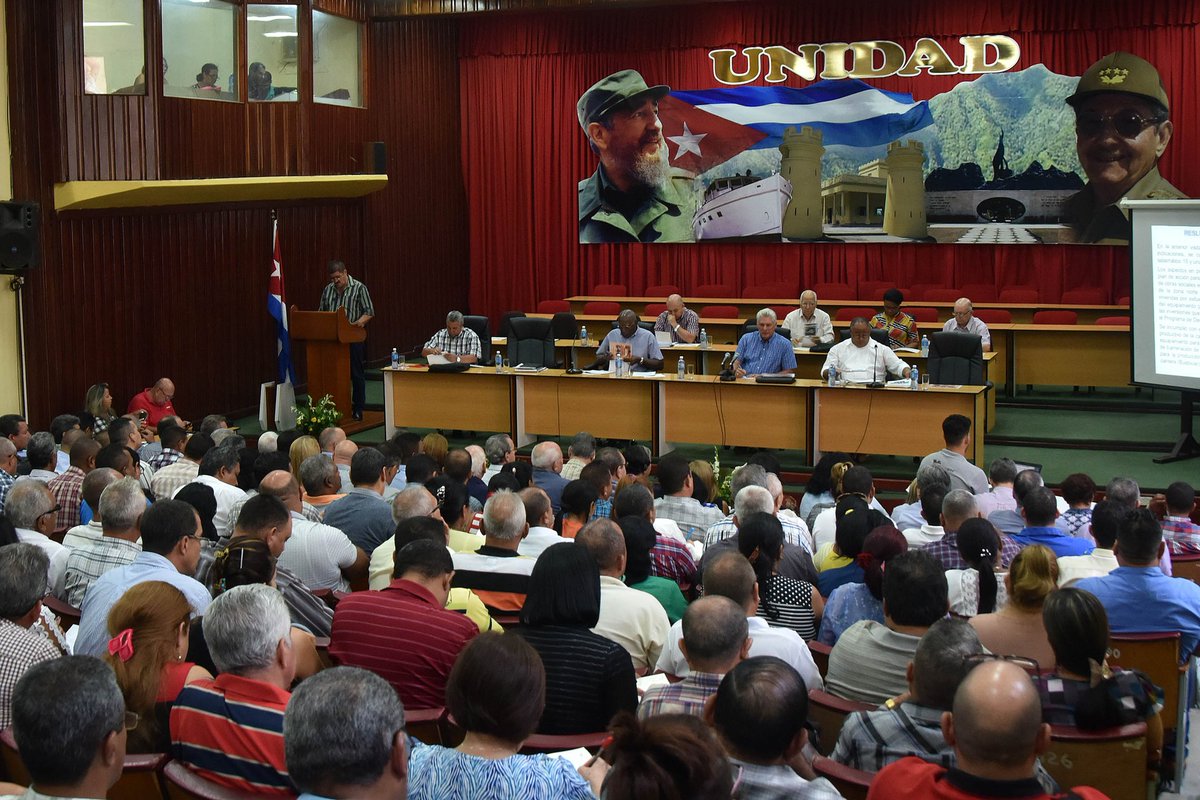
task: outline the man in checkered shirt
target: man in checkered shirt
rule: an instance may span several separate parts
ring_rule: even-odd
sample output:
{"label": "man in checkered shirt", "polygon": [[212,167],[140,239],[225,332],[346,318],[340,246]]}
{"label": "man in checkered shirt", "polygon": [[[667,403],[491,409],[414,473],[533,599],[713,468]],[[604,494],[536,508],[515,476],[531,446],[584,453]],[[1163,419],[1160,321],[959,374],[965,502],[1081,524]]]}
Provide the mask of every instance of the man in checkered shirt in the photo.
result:
{"label": "man in checkered shirt", "polygon": [[[335,259],[329,262],[327,268],[329,282],[324,288],[318,308],[319,311],[335,311],[343,308],[351,326],[365,328],[376,313],[367,288],[362,282],[350,276],[344,262]],[[364,369],[365,345],[365,341],[349,344],[351,367],[352,395],[352,415],[355,420],[361,420],[365,401],[365,374]]]}
{"label": "man in checkered shirt", "polygon": [[464,326],[464,317],[460,311],[454,310],[446,316],[446,327],[434,334],[421,351],[422,356],[439,355],[454,363],[477,363],[481,357],[482,353],[479,337],[474,331]]}
{"label": "man in checkered shirt", "polygon": [[131,478],[122,478],[106,487],[100,497],[99,508],[102,530],[102,536],[71,552],[67,559],[63,599],[76,608],[82,607],[86,592],[93,582],[108,571],[129,564],[142,552],[138,522],[146,507],[145,498],[137,481]]}
{"label": "man in checkered shirt", "polygon": [[11,723],[12,694],[15,685],[28,668],[37,663],[56,658],[63,655],[48,638],[29,629],[41,616],[41,601],[47,590],[46,576],[49,568],[49,557],[36,544],[18,543],[0,548],[0,727],[8,727]]}

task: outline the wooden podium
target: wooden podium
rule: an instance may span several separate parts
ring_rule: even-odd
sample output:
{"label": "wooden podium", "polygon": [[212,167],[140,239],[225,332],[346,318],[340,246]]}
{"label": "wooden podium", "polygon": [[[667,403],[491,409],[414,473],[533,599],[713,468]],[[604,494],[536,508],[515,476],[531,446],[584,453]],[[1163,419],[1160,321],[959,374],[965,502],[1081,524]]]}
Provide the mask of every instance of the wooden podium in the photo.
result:
{"label": "wooden podium", "polygon": [[307,373],[307,391],[313,402],[329,393],[338,409],[346,413],[350,410],[350,363],[349,344],[365,341],[366,328],[351,326],[343,308],[330,312],[300,310],[294,305],[290,309],[289,324],[291,340],[305,342]]}

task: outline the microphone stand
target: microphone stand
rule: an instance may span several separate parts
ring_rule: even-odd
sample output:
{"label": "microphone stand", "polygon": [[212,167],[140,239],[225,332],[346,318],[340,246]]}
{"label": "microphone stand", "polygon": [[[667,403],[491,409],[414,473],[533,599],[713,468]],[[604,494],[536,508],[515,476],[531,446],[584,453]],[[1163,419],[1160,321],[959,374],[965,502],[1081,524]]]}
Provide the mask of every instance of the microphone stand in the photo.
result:
{"label": "microphone stand", "polygon": [[873,381],[867,386],[870,388],[883,388],[885,384],[879,380],[878,369],[879,365],[878,362],[879,346],[878,342],[873,342],[876,355],[873,365]]}
{"label": "microphone stand", "polygon": [[723,382],[731,382],[735,380],[735,376],[734,372],[730,367],[730,363],[733,355],[727,352],[721,363],[721,371],[718,379]]}

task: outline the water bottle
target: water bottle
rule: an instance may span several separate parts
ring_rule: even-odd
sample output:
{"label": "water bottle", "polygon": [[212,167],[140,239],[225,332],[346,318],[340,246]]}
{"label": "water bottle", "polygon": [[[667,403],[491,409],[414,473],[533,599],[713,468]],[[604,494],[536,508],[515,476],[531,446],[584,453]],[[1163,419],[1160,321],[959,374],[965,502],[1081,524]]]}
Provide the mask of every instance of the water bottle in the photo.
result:
{"label": "water bottle", "polygon": [[582,325],[580,329],[579,337],[581,346],[586,346],[588,342],[588,334],[587,330],[586,325]]}
{"label": "water bottle", "polygon": [[684,359],[682,356],[680,356],[677,363],[677,380],[684,380],[686,373],[686,367]]}
{"label": "water bottle", "polygon": [[930,342],[928,336],[922,336],[920,344],[920,352],[923,357],[927,357],[929,352]]}
{"label": "water bottle", "polygon": [[615,357],[614,377],[620,378],[624,376],[624,362],[621,354],[618,352]]}
{"label": "water bottle", "polygon": [[837,385],[837,370],[836,366],[831,366],[828,371],[828,388],[835,388]]}
{"label": "water bottle", "polygon": [[910,372],[910,389],[916,392],[919,388],[919,372],[918,368],[914,366]]}
{"label": "water bottle", "polygon": [[399,369],[399,356],[397,348],[392,348],[391,353],[391,369]]}
{"label": "water bottle", "polygon": [[709,343],[706,331],[704,328],[701,328],[699,336],[699,344],[700,348],[705,350],[709,348]]}
{"label": "water bottle", "polygon": [[497,373],[503,372],[503,359],[501,351],[497,350],[495,354],[495,368]]}

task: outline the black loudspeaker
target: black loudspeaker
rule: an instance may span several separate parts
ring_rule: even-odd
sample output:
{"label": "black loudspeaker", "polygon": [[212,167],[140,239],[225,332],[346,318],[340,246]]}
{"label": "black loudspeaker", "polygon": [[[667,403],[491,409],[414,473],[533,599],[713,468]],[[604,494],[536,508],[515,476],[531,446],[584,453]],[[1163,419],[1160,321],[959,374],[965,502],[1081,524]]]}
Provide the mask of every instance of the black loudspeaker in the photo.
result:
{"label": "black loudspeaker", "polygon": [[365,143],[364,154],[364,169],[367,174],[387,174],[387,167],[386,146],[384,142],[375,141]]}
{"label": "black loudspeaker", "polygon": [[0,206],[0,272],[20,273],[39,264],[39,205],[35,203],[3,202]]}

